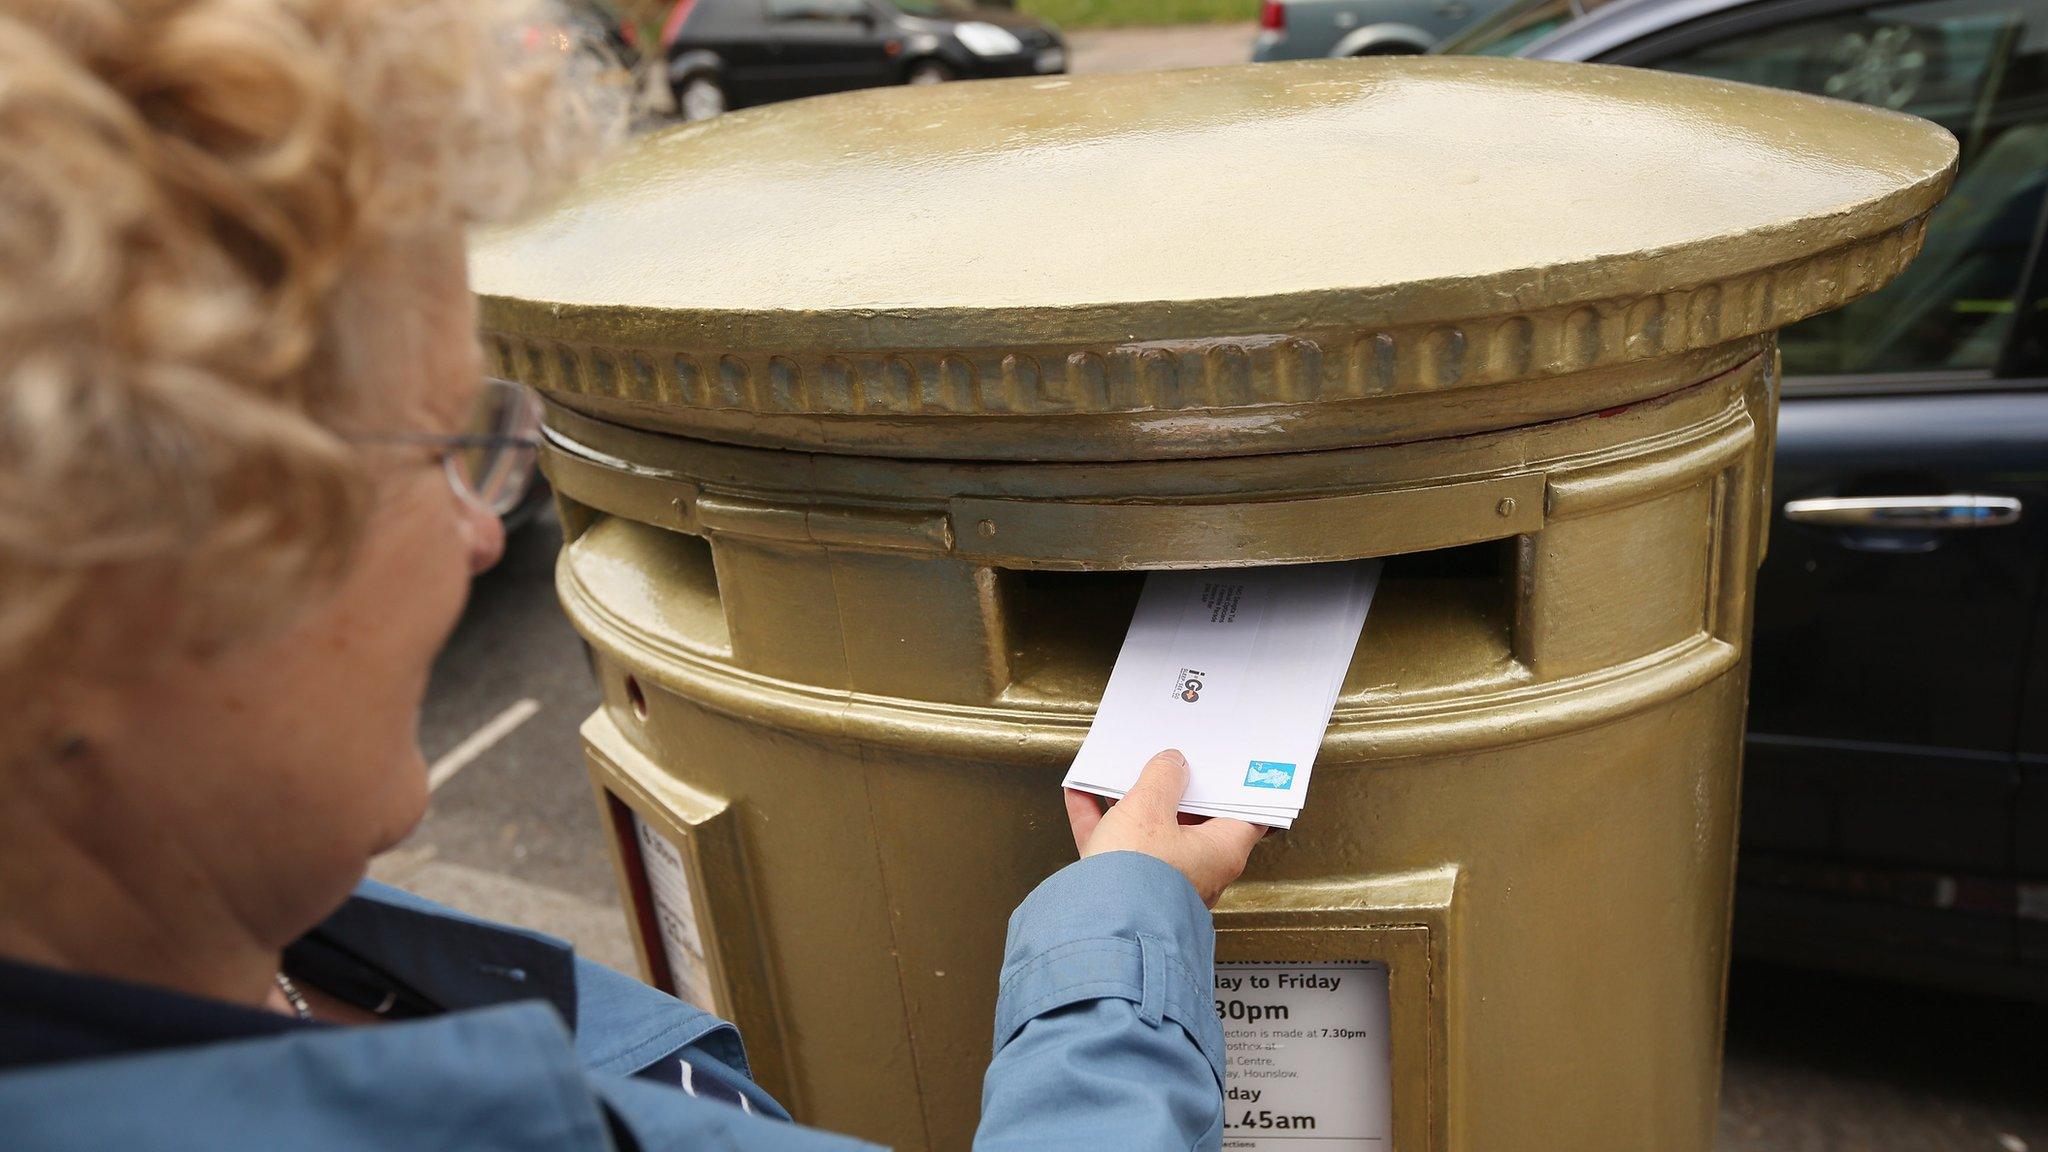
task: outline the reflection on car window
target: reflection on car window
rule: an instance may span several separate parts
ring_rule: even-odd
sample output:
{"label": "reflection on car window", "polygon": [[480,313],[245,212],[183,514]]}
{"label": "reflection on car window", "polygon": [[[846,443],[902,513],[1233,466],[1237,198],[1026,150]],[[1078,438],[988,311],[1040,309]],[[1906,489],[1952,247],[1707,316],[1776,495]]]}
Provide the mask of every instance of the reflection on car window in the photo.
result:
{"label": "reflection on car window", "polygon": [[1944,125],[1962,144],[1961,172],[1953,192],[1931,217],[1922,253],[1892,285],[1843,309],[1799,324],[1781,334],[1785,372],[1798,375],[1993,368],[2013,324],[2018,283],[2035,230],[2048,168],[2048,115],[2042,20],[2024,7],[1981,0],[1940,0],[1864,9],[1748,33],[1656,62],[1658,68],[1832,96],[1915,114]]}
{"label": "reflection on car window", "polygon": [[1443,45],[1439,50],[1447,54],[1464,54],[1507,57],[1562,26],[1579,14],[1573,0],[1527,0],[1513,5]]}

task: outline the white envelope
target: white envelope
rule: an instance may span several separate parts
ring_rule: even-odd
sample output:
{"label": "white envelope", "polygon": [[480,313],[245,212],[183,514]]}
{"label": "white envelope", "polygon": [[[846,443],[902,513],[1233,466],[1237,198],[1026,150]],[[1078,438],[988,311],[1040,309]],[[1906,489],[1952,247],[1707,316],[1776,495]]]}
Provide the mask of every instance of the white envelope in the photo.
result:
{"label": "white envelope", "polygon": [[[1290,828],[1298,813],[1292,808],[1264,809],[1247,806],[1213,806],[1189,803],[1184,801],[1178,810],[1194,816],[1231,818],[1265,826],[1285,829]],[[1116,801],[1122,797],[1101,789],[1083,789]]]}
{"label": "white envelope", "polygon": [[1379,560],[1327,564],[1150,573],[1091,729],[1067,776],[1067,786],[1114,797],[1126,792],[1149,757],[1164,748],[1178,747],[1190,760],[1192,780],[1182,810],[1208,814],[1232,813],[1262,823],[1278,823],[1301,806],[1324,731],[1358,640],[1381,569]]}

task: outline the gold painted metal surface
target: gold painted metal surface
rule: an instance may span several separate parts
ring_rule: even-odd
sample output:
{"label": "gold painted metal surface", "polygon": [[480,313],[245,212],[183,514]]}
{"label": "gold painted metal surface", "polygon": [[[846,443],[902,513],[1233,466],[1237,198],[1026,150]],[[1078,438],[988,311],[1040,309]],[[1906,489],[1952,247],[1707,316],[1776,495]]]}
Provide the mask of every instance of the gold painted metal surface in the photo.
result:
{"label": "gold painted metal surface", "polygon": [[[1345,488],[1372,494],[1368,523],[1435,524],[1434,547],[1394,556],[1320,756],[1315,797],[1295,829],[1258,850],[1251,877],[1218,914],[1224,954],[1243,959],[1385,959],[1392,968],[1402,1149],[1706,1149],[1712,1129],[1748,619],[1774,358],[1764,346],[1735,369],[1629,409],[1455,440],[1315,453],[1121,465],[920,462],[740,449],[623,428],[552,408],[548,468],[576,530],[558,572],[564,606],[600,654],[608,723],[591,759],[599,785],[619,793],[618,763],[651,765],[730,805],[756,934],[714,940],[730,964],[762,964],[776,994],[742,1025],[787,1040],[787,1075],[807,1118],[908,1148],[963,1149],[972,1135],[1006,910],[1070,855],[1056,788],[1109,673],[1148,552],[1113,534],[1073,534],[1068,552],[1048,561],[1040,540],[1116,492],[1141,493],[1149,516],[1211,524],[1216,506],[1261,508]],[[1371,536],[1292,516],[1248,516],[1220,528],[1248,554],[1298,555],[1325,538],[1327,559],[1373,552]],[[1543,518],[1503,523],[1495,501],[1450,500],[1478,477],[1530,494]],[[1425,917],[1391,878],[1454,866],[1456,889]],[[1007,499],[1005,529],[983,537],[974,520],[993,498]]]}
{"label": "gold painted metal surface", "polygon": [[[1954,141],[1919,121],[1783,94],[1651,74],[1510,62],[1427,60],[1325,63],[863,94],[727,116],[649,140],[560,214],[500,238],[475,264],[497,366],[549,391],[547,468],[570,536],[557,572],[564,608],[596,652],[606,703],[585,730],[591,776],[612,825],[637,811],[680,848],[721,998],[803,1119],[910,1149],[966,1149],[975,1125],[1006,913],[1071,855],[1056,785],[1101,695],[1146,568],[1390,557],[1321,753],[1313,797],[1294,830],[1269,839],[1218,911],[1220,957],[1256,961],[1379,959],[1389,964],[1397,1152],[1705,1152],[1712,1144],[1752,590],[1763,545],[1776,400],[1774,326],[1875,288],[1909,256],[1954,164]],[[648,976],[662,980],[658,937],[640,932]],[[631,854],[618,848],[622,882],[642,915]]]}
{"label": "gold painted metal surface", "polygon": [[1835,306],[1884,282],[1918,249],[1925,214],[1953,176],[1954,140],[1906,116],[1776,91],[1632,69],[1447,58],[1319,61],[1155,74],[1033,79],[917,93],[891,89],[756,110],[654,135],[637,144],[553,216],[495,236],[472,260],[495,370],[624,421],[753,444],[921,455],[1097,458],[1298,450],[1498,427],[1504,384],[1515,414],[1569,415],[1636,398],[1529,384],[1722,344]]}

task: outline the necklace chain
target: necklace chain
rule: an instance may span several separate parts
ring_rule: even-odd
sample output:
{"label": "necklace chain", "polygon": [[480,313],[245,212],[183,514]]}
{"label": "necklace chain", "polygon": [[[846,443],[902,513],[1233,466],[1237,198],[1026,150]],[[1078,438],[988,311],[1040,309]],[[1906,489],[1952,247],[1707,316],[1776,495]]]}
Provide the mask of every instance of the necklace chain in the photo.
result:
{"label": "necklace chain", "polygon": [[309,1021],[313,1019],[313,1013],[307,1000],[289,977],[280,971],[275,974],[275,983],[281,993],[293,1009],[299,1019]]}

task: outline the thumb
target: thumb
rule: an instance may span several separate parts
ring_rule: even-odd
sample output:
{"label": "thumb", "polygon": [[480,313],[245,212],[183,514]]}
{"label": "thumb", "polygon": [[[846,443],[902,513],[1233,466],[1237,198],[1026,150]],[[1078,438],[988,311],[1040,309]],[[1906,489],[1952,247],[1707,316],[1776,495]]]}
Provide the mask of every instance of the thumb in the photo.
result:
{"label": "thumb", "polygon": [[1156,754],[1145,766],[1137,780],[1128,791],[1121,803],[1130,807],[1132,814],[1147,820],[1173,822],[1189,781],[1190,771],[1187,761],[1179,751],[1169,749]]}

